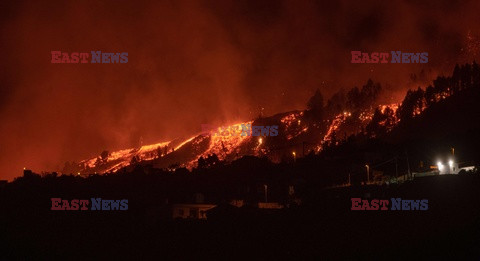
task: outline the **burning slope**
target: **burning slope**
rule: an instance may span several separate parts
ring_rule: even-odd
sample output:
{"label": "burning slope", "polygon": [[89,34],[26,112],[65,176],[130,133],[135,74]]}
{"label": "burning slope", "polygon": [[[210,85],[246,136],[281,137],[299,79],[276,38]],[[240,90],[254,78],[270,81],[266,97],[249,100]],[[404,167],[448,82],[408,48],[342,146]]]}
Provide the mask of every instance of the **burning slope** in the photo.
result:
{"label": "burning slope", "polygon": [[[328,129],[322,141],[322,144],[328,144],[332,142],[338,144],[339,139],[338,134],[345,138],[353,134],[359,133],[365,129],[367,125],[371,122],[374,116],[375,109],[371,109],[369,110],[364,110],[356,113],[348,112],[346,111],[335,116],[332,120],[328,120],[327,122],[329,125]],[[386,105],[382,105],[376,106],[383,115],[387,109],[391,110],[394,120],[393,125],[397,124],[398,120],[395,114],[399,106],[398,102]],[[317,151],[321,150],[321,146],[319,146]]]}
{"label": "burning slope", "polygon": [[300,119],[304,116],[304,112],[296,112],[287,115],[280,120],[285,126],[284,130],[287,134],[286,138],[288,139],[286,140],[291,140],[293,138],[297,137],[301,134],[307,131],[308,131],[308,126],[302,125],[302,120]]}
{"label": "burning slope", "polygon": [[82,161],[78,164],[81,165],[83,170],[79,172],[90,172],[90,170],[101,173],[114,172],[126,166],[130,165],[133,159],[139,161],[148,160],[152,160],[158,153],[159,148],[163,148],[168,147],[171,142],[162,142],[154,144],[143,146],[138,149],[136,148],[126,149],[109,153],[107,157],[103,157],[101,156],[87,160]]}
{"label": "burning slope", "polygon": [[[240,155],[242,151],[242,147],[241,145],[251,140],[252,136],[242,136],[242,125],[252,124],[254,122],[250,121],[226,126],[218,127],[213,133],[203,134],[202,135],[209,139],[209,143],[208,148],[195,159],[185,164],[186,168],[191,168],[195,165],[197,160],[201,157],[206,158],[210,155],[216,154],[219,160],[226,160],[230,161],[236,159]],[[200,143],[202,141],[196,141],[196,143]]]}
{"label": "burning slope", "polygon": [[339,130],[339,129],[346,121],[348,117],[351,117],[351,113],[349,112],[346,112],[339,114],[332,120],[331,121],[330,125],[323,139],[323,142],[328,142],[333,141],[331,140],[336,138],[334,137]]}
{"label": "burning slope", "polygon": [[[178,139],[144,146],[137,148],[126,149],[109,153],[108,156],[102,155],[79,163],[75,172],[85,173],[104,173],[115,172],[123,168],[129,168],[136,164],[151,165],[156,168],[169,168],[186,167],[190,169],[196,167],[199,159],[208,157],[215,154],[220,161],[232,161],[246,155],[266,156],[277,163],[286,156],[291,156],[293,152],[305,149],[305,144],[312,144],[312,138],[315,151],[321,151],[323,144],[339,143],[337,135],[348,136],[362,131],[372,119],[374,113],[374,109],[357,112],[344,112],[337,115],[332,119],[323,121],[325,131],[321,131],[320,122],[309,122],[303,111],[298,111],[280,114],[269,117],[216,128],[212,132],[199,134],[185,139]],[[279,125],[279,135],[275,137],[268,137],[242,136],[242,124],[261,125]],[[398,103],[378,106],[379,110],[383,113],[387,107],[395,111],[398,107]],[[320,131],[320,139],[313,138],[315,130]]]}

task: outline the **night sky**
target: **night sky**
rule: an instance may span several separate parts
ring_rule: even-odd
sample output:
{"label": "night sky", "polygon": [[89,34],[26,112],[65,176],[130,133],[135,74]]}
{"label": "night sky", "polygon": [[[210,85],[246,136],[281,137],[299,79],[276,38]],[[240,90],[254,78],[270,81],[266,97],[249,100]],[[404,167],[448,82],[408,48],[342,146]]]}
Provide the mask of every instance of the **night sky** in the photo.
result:
{"label": "night sky", "polygon": [[[252,119],[264,108],[264,115],[304,108],[308,99],[318,87],[326,98],[341,88],[347,89],[365,84],[369,77],[381,83],[385,91],[382,98],[386,102],[400,102],[406,90],[427,84],[436,76],[450,73],[457,62],[472,62],[480,51],[479,1],[341,1],[328,3],[322,1],[93,1],[2,1],[0,5],[1,65],[0,78],[0,179],[14,179],[26,167],[38,172],[60,170],[65,162],[93,157],[105,149],[112,150],[137,146],[141,136],[145,144],[169,140],[199,132],[202,124],[226,124]],[[425,64],[352,64],[350,52],[354,50],[369,52],[389,52],[395,50],[410,52],[429,52],[429,62]],[[128,64],[52,64],[50,51],[70,52],[128,52]],[[423,78],[411,79],[411,73],[419,74],[422,69],[425,73]]]}

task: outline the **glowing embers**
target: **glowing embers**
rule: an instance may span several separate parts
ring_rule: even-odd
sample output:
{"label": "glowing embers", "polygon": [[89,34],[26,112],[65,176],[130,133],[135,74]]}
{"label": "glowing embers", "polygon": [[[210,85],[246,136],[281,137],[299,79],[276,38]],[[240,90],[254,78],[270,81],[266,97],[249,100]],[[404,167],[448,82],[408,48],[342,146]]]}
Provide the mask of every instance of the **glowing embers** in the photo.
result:
{"label": "glowing embers", "polygon": [[366,123],[372,120],[373,116],[373,112],[371,111],[364,111],[362,112],[361,112],[359,116],[359,120],[363,122],[364,123]]}
{"label": "glowing embers", "polygon": [[299,123],[297,119],[298,117],[303,115],[303,112],[299,112],[301,113],[292,113],[288,115],[283,117],[280,121],[288,128],[293,124],[296,120],[299,125]]}
{"label": "glowing embers", "polygon": [[297,137],[308,130],[308,126],[306,124],[302,125],[302,121],[299,118],[303,116],[303,112],[294,112],[294,113],[287,114],[289,115],[283,117],[280,121],[285,127],[285,131],[287,140],[290,140],[296,137]]}
{"label": "glowing embers", "polygon": [[396,113],[397,109],[398,109],[399,105],[398,103],[391,103],[393,104],[381,105],[379,107],[381,112],[384,113],[387,108],[391,109],[394,112],[392,113]]}
{"label": "glowing embers", "polygon": [[473,36],[470,30],[469,30],[467,34],[467,41],[466,46],[467,44],[467,49],[466,51],[471,54],[472,54],[474,58],[480,51],[480,41],[474,34]]}

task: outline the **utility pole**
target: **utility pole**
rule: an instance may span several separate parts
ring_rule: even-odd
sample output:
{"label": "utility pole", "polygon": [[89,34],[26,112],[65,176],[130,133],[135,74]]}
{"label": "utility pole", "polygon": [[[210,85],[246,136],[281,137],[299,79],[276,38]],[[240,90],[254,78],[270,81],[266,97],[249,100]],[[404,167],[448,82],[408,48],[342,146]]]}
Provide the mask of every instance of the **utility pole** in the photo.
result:
{"label": "utility pole", "polygon": [[265,197],[265,203],[269,202],[268,201],[267,195],[268,191],[268,187],[265,183],[264,185],[264,189]]}
{"label": "utility pole", "polygon": [[407,158],[407,162],[408,174],[409,179],[411,179],[411,174],[409,162],[409,159],[407,150],[405,148],[405,153]]}
{"label": "utility pole", "polygon": [[395,157],[395,161],[396,173],[396,177],[398,180],[398,157]]}
{"label": "utility pole", "polygon": [[367,170],[367,184],[369,184],[370,183],[369,178],[369,169],[370,167],[367,163],[365,166]]}

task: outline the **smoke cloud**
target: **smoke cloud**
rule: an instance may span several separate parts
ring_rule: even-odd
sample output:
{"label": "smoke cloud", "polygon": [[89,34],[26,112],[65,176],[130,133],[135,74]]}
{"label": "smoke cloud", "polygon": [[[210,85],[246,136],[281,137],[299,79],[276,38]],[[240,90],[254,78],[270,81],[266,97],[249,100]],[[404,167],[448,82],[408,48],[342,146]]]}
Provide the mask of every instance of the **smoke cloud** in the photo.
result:
{"label": "smoke cloud", "polygon": [[[477,20],[480,3],[476,1],[334,1],[212,1],[91,1],[2,1],[0,9],[1,46],[2,50],[0,78],[0,178],[10,180],[20,175],[24,166],[37,171],[51,171],[61,169],[65,161],[78,160],[95,156],[105,149],[111,150],[138,146],[141,138],[145,144],[163,141],[200,132],[202,124],[226,124],[254,118],[262,112],[267,115],[294,109],[304,109],[307,100],[318,87],[326,98],[341,88],[347,89],[365,84],[369,77],[383,85],[386,101],[400,101],[406,89],[426,85],[433,77],[450,72],[456,62],[470,62],[477,57],[480,30]],[[429,53],[429,64],[350,64],[352,50],[367,52],[379,52],[396,50]],[[50,51],[67,52],[128,52],[128,64],[51,64]]]}

